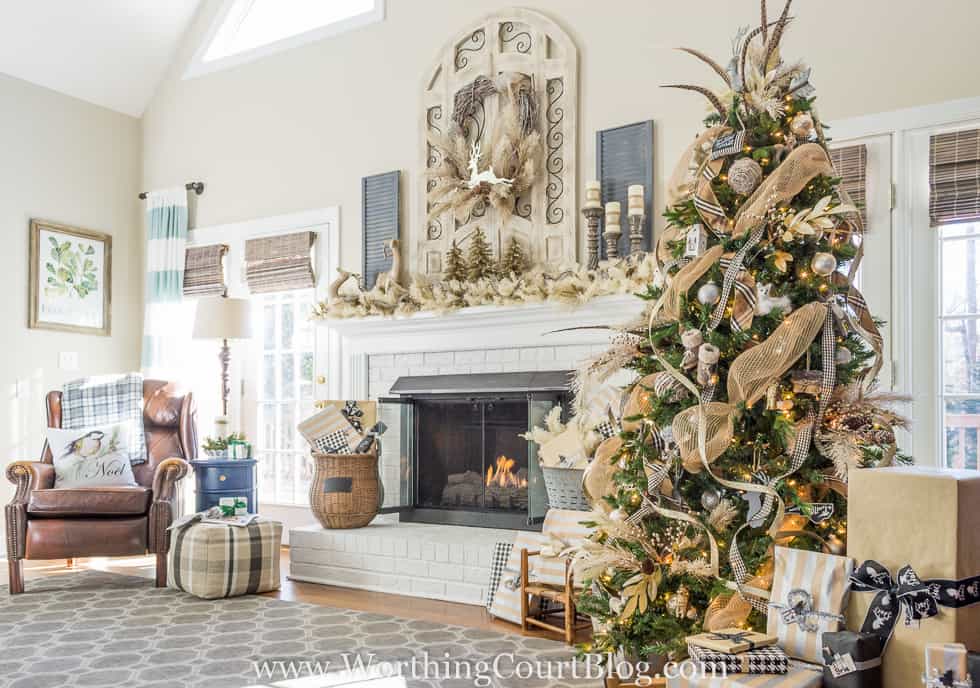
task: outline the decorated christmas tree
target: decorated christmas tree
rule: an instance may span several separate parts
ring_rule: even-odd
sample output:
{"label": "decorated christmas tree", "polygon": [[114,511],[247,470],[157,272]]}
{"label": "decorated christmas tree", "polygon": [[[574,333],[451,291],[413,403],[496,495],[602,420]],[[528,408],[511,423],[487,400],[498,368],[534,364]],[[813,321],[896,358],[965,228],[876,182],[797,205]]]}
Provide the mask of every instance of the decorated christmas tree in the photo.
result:
{"label": "decorated christmas tree", "polygon": [[482,228],[477,228],[471,237],[467,260],[467,277],[469,281],[474,282],[492,276],[496,270],[490,245]]}
{"label": "decorated christmas tree", "polygon": [[499,271],[502,275],[509,275],[520,276],[526,271],[528,263],[527,256],[523,247],[518,239],[512,236],[508,243],[507,249],[503,257],[500,262]]}
{"label": "decorated christmas tree", "polygon": [[459,247],[455,240],[453,240],[451,247],[446,254],[446,264],[443,273],[443,279],[447,281],[465,282],[468,268],[462,251]]}
{"label": "decorated christmas tree", "polygon": [[852,281],[862,256],[860,216],[839,186],[816,109],[809,68],[782,58],[779,44],[789,21],[789,1],[775,22],[768,21],[763,0],[761,26],[738,33],[727,68],[696,50],[685,50],[710,66],[723,82],[721,93],[687,84],[671,86],[704,94],[714,108],[703,131],[682,157],[668,186],[667,225],[655,247],[662,279],[642,296],[649,301],[642,320],[620,329],[610,350],[582,369],[588,381],[603,381],[624,367],[636,372],[638,381],[626,391],[621,433],[599,445],[583,484],[595,507],[593,537],[576,553],[576,572],[585,585],[579,608],[599,621],[589,651],[677,655],[689,634],[735,627],[764,628],[774,545],[843,554],[846,535],[846,483],[849,470],[898,461],[893,427],[902,421],[883,405],[889,399],[869,392],[880,368],[881,335]]}

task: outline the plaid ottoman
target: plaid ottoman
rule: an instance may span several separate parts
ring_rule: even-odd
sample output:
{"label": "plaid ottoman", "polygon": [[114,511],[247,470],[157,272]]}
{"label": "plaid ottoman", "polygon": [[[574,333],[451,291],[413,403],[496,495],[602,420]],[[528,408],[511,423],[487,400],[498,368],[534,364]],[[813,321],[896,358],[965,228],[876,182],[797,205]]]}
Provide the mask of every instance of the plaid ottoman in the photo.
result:
{"label": "plaid ottoman", "polygon": [[205,599],[221,598],[272,591],[280,588],[280,546],[283,526],[280,522],[262,519],[243,527],[209,523],[195,523],[172,533],[168,561],[168,586]]}

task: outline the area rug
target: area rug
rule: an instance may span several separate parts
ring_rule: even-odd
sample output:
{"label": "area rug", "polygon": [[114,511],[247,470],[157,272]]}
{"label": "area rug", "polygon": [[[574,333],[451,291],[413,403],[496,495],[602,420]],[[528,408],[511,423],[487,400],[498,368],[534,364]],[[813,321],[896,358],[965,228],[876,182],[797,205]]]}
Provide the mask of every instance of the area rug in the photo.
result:
{"label": "area rug", "polygon": [[[136,688],[243,688],[247,686],[334,685],[333,679],[318,681],[315,676],[364,667],[388,676],[400,672],[409,688],[463,688],[469,686],[546,688],[599,687],[603,681],[585,677],[588,667],[571,665],[574,649],[557,642],[535,638],[255,596],[209,601],[168,589],[155,588],[148,579],[94,571],[81,571],[28,581],[26,594],[10,596],[5,585],[0,587],[0,686],[14,688],[53,688],[65,686],[120,686]],[[527,679],[514,672],[530,670],[532,663],[538,666]]]}

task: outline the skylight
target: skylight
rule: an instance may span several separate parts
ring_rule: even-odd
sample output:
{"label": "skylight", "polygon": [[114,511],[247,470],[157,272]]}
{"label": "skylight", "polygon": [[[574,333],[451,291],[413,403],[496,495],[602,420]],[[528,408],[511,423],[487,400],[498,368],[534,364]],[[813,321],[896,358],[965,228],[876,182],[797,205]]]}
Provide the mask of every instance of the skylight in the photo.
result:
{"label": "skylight", "polygon": [[269,54],[294,47],[354,28],[383,19],[384,13],[384,0],[226,0],[201,48],[190,65],[186,76],[193,76],[242,63]]}

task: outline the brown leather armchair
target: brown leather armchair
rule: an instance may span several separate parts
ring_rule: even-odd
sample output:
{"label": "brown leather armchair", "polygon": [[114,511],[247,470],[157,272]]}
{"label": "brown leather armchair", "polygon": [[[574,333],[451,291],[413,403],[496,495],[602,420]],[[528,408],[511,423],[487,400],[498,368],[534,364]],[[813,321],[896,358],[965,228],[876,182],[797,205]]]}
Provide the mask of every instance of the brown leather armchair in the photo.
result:
{"label": "brown leather armchair", "polygon": [[[197,458],[196,408],[191,393],[179,390],[172,384],[158,380],[145,380],[143,384],[144,422],[148,461],[133,467],[137,486],[124,486],[54,489],[55,474],[50,449],[45,445],[41,461],[17,461],[7,466],[6,476],[17,487],[13,500],[5,507],[10,594],[22,593],[24,589],[22,559],[71,559],[75,557],[144,555],[148,552],[156,554],[156,583],[159,588],[166,584],[166,556],[169,545],[168,527],[177,513],[178,496],[176,486],[189,470],[187,461]],[[61,427],[61,392],[51,391],[46,398],[49,427]]]}

